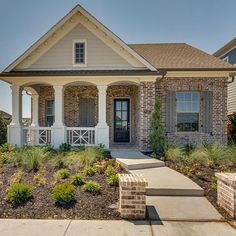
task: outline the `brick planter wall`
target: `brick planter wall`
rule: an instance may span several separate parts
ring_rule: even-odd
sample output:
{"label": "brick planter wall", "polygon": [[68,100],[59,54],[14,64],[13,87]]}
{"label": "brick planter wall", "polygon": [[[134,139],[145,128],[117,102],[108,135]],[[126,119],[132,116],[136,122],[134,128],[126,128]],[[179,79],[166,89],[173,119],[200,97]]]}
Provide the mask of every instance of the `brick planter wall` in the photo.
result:
{"label": "brick planter wall", "polygon": [[146,213],[146,189],[147,183],[143,176],[135,174],[119,174],[119,187],[120,185],[119,207],[120,213],[122,218],[127,219],[145,219]]}
{"label": "brick planter wall", "polygon": [[216,173],[215,175],[217,178],[217,203],[223,208],[233,217],[236,219],[236,173]]}

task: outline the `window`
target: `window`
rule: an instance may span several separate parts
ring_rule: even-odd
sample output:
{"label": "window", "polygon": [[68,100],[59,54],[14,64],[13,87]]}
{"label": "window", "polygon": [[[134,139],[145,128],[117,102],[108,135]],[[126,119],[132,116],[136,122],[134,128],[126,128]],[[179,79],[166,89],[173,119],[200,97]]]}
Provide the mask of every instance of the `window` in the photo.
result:
{"label": "window", "polygon": [[227,57],[222,58],[223,61],[228,63],[229,61],[228,55]]}
{"label": "window", "polygon": [[177,131],[180,132],[186,132],[190,131],[194,132],[199,130],[199,121],[200,101],[200,96],[198,92],[177,92],[176,95],[176,103],[177,123]]}
{"label": "window", "polygon": [[95,125],[95,99],[93,98],[81,98],[79,102],[79,126],[82,127],[94,127]]}
{"label": "window", "polygon": [[86,64],[86,41],[74,41],[74,49],[73,47],[74,53],[74,65],[77,66],[85,66]]}
{"label": "window", "polygon": [[54,102],[53,100],[50,100],[46,101],[46,124],[48,127],[53,125],[54,121]]}

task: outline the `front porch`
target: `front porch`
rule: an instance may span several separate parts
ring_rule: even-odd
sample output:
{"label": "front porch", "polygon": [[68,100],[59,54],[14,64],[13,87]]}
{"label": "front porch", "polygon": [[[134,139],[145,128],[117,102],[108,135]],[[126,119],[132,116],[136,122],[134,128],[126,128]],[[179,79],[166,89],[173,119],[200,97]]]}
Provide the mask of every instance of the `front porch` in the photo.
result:
{"label": "front porch", "polygon": [[[140,115],[145,113],[143,111],[144,106],[140,106],[142,101],[140,94],[140,84],[128,82],[118,82],[107,85],[95,85],[88,82],[80,82],[71,83],[64,85],[50,85],[45,83],[26,85],[12,85],[12,102],[13,106],[12,121],[8,128],[8,142],[19,147],[26,145],[34,145],[38,146],[45,145],[50,145],[57,148],[63,143],[67,143],[73,146],[94,146],[102,144],[107,148],[116,147],[123,144],[127,147],[140,148],[140,134],[142,131],[140,125]],[[32,120],[31,125],[27,127],[22,125],[22,91],[24,90],[31,95],[31,108]],[[155,86],[152,86],[154,94],[155,94]]]}

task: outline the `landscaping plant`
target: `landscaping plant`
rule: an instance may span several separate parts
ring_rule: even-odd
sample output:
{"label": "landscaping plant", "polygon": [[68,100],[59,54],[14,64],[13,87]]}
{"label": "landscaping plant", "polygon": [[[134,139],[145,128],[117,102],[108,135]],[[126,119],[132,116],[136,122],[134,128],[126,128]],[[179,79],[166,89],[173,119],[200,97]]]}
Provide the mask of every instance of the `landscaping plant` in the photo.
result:
{"label": "landscaping plant", "polygon": [[57,171],[54,173],[54,177],[59,180],[61,179],[65,179],[69,177],[70,174],[69,173],[68,169],[62,168],[64,169],[61,169]]}
{"label": "landscaping plant", "polygon": [[78,185],[82,185],[86,182],[85,181],[82,175],[80,174],[76,174],[72,176],[71,177],[71,182],[72,184],[77,186]]}
{"label": "landscaping plant", "polygon": [[32,187],[29,185],[19,183],[15,183],[10,185],[6,192],[6,197],[7,201],[11,203],[12,205],[17,206],[22,204],[29,200],[33,196],[32,193]]}
{"label": "landscaping plant", "polygon": [[0,117],[0,145],[5,144],[7,141],[7,125],[10,123],[3,118],[3,117]]}
{"label": "landscaping plant", "polygon": [[118,185],[119,187],[119,179],[117,174],[113,175],[111,175],[107,177],[107,181],[109,185],[117,187]]}
{"label": "landscaping plant", "polygon": [[164,131],[164,128],[162,124],[161,115],[161,102],[160,100],[156,100],[154,107],[154,112],[152,113],[151,122],[151,127],[150,142],[153,152],[157,154],[161,154],[164,153],[167,147],[167,144]]}
{"label": "landscaping plant", "polygon": [[101,186],[97,183],[91,180],[89,181],[85,184],[84,185],[82,188],[84,191],[94,194],[99,193],[101,189]]}
{"label": "landscaping plant", "polygon": [[91,167],[92,166],[88,166],[84,168],[84,174],[88,176],[91,176],[95,175],[96,171],[95,168]]}
{"label": "landscaping plant", "polygon": [[108,166],[105,172],[106,176],[108,177],[114,175],[118,174],[117,173],[117,171],[113,168],[115,167],[109,166]]}
{"label": "landscaping plant", "polygon": [[52,193],[52,197],[56,204],[63,206],[71,204],[75,202],[75,187],[73,185],[66,183],[61,183],[63,184],[58,184],[53,188]]}

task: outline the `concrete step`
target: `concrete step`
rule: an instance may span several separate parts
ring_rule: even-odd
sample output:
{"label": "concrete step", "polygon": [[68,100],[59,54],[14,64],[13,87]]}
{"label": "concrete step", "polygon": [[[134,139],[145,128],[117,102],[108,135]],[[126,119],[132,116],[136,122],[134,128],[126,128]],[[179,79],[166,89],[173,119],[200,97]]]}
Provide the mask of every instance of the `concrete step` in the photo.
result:
{"label": "concrete step", "polygon": [[139,170],[130,170],[130,173],[141,174],[145,177],[148,183],[146,190],[147,195],[152,196],[203,196],[204,194],[204,190],[190,179],[176,171],[173,170],[167,167],[160,167],[156,168],[152,168]]}
{"label": "concrete step", "polygon": [[111,156],[116,159],[116,161],[120,163],[125,169],[130,170],[146,169],[147,168],[160,167],[165,166],[164,162],[156,159],[151,158],[141,153],[140,151],[136,150],[123,149],[123,150],[118,149],[114,149],[112,150],[111,151]]}
{"label": "concrete step", "polygon": [[182,197],[176,196],[173,197],[169,196],[147,196],[146,200],[147,202],[147,213],[150,220],[173,221],[221,221],[224,219],[205,197],[186,197],[180,196]]}

